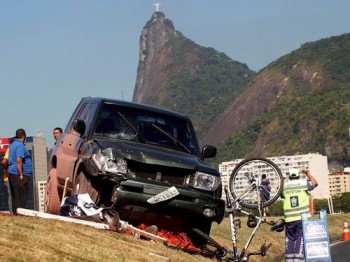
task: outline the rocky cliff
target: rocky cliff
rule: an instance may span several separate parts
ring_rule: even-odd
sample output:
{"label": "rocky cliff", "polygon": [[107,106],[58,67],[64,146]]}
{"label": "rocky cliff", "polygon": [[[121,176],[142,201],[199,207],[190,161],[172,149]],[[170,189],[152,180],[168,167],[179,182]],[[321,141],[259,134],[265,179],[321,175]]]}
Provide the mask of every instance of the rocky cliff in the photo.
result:
{"label": "rocky cliff", "polygon": [[133,97],[133,101],[139,103],[145,101],[149,97],[162,93],[167,81],[167,75],[161,70],[167,62],[166,59],[169,56],[168,51],[165,47],[166,43],[173,40],[177,37],[182,37],[181,33],[176,31],[171,21],[166,19],[162,12],[155,12],[152,16],[150,20],[143,29],[140,37],[139,52],[139,64],[138,66],[136,83]]}

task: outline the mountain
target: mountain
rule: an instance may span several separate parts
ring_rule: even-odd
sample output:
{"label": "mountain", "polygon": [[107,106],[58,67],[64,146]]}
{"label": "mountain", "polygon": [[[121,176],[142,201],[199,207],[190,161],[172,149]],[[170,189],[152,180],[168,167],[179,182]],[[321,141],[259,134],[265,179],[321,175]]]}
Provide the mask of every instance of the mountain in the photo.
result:
{"label": "mountain", "polygon": [[211,48],[203,47],[184,37],[181,32],[175,30],[173,23],[160,12],[155,12],[143,29],[140,39],[140,48],[139,65],[133,99],[134,102],[149,104],[177,111],[188,115],[193,121],[202,145],[211,144],[218,146],[218,162],[251,156],[267,156],[300,154],[315,152],[328,156],[330,163],[334,163],[333,167],[350,165],[349,121],[350,117],[350,33],[304,44],[298,49],[276,60],[257,73],[249,69],[247,65],[233,60],[224,54]]}
{"label": "mountain", "polygon": [[148,104],[165,108],[186,114],[191,117],[199,137],[203,137],[205,133],[223,112],[228,104],[241,93],[256,73],[249,69],[247,65],[234,61],[226,55],[211,48],[207,48],[196,44],[174,28],[173,23],[161,12],[155,12],[142,30],[140,39],[139,62],[137,77],[133,98],[133,102]]}
{"label": "mountain", "polygon": [[299,153],[317,152],[328,156],[329,161],[333,164],[330,169],[339,170],[338,166],[350,166],[350,160],[349,124],[350,119],[350,33],[305,44],[299,49],[275,61],[259,72],[242,94],[231,103],[219,120],[203,139],[208,143],[219,144],[219,159],[231,159],[235,157],[289,155]]}

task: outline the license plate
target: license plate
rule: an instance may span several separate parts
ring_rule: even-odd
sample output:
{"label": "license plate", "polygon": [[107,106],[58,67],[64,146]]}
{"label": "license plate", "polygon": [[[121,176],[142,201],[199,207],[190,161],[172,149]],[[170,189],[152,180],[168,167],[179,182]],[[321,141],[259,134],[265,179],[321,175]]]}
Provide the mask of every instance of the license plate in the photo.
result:
{"label": "license plate", "polygon": [[153,204],[164,201],[168,200],[178,195],[179,195],[179,193],[175,186],[174,186],[152,197],[147,200],[148,203]]}

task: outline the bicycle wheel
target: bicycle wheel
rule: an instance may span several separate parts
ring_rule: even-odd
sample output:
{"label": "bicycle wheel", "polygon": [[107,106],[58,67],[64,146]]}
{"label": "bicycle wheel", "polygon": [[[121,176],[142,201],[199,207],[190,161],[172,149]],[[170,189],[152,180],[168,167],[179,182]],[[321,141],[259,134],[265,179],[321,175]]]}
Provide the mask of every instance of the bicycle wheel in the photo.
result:
{"label": "bicycle wheel", "polygon": [[[283,176],[279,168],[271,161],[265,158],[250,158],[244,160],[237,165],[230,176],[229,185],[230,191],[234,199],[239,202],[240,205],[247,208],[257,209],[261,201],[263,207],[269,206],[277,200],[281,194],[283,189]],[[261,183],[263,175],[264,173],[266,177],[266,182]]]}

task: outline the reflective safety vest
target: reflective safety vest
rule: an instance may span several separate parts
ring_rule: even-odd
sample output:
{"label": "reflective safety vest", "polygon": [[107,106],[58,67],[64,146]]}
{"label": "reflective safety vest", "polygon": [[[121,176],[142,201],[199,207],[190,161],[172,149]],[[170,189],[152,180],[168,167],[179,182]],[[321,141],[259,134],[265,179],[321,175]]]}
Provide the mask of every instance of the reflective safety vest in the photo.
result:
{"label": "reflective safety vest", "polygon": [[308,212],[310,217],[309,208],[309,196],[307,184],[307,180],[290,180],[284,184],[284,188],[282,194],[284,201],[283,205],[285,221],[290,222],[294,221],[301,220],[301,212]]}

